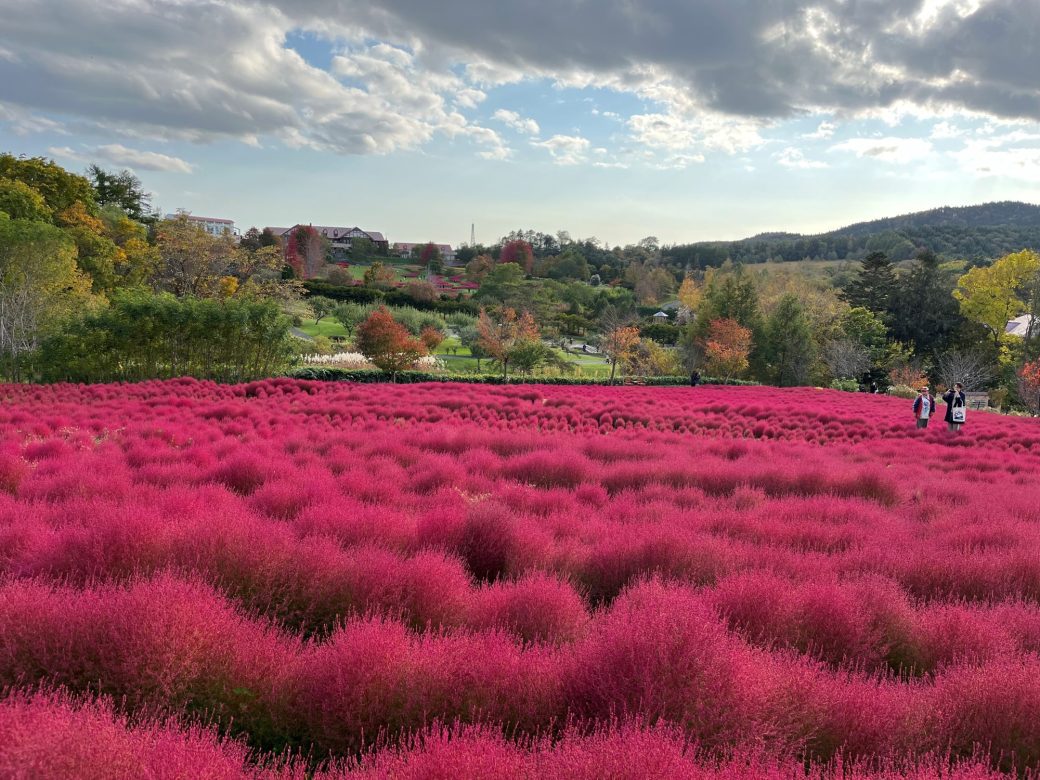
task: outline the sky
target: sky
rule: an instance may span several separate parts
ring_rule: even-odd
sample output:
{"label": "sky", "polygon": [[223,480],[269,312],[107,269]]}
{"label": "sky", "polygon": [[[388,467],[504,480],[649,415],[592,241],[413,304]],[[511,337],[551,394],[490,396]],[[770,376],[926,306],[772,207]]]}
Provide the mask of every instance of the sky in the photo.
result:
{"label": "sky", "polygon": [[73,171],[93,164],[136,172],[160,209],[234,219],[241,229],[302,223],[351,226],[383,232],[392,241],[466,243],[474,224],[478,242],[491,243],[513,229],[532,229],[622,245],[655,235],[663,244],[739,238],[765,231],[819,232],[859,221],[932,208],[1005,200],[1040,201],[1040,0],[306,0],[0,0],[0,151],[47,156]]}

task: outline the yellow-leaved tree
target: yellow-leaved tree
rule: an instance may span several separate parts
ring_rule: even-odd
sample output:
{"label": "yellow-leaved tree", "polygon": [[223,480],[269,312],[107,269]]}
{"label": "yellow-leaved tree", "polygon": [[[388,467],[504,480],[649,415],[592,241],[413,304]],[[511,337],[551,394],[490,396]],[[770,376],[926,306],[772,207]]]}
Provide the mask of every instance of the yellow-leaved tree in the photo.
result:
{"label": "yellow-leaved tree", "polygon": [[1040,254],[1031,250],[1025,250],[1002,257],[989,266],[974,268],[958,279],[958,285],[953,294],[960,303],[961,312],[966,318],[982,325],[991,333],[995,345],[999,348],[1008,321],[1023,312],[1027,306],[1025,297],[1040,273]]}
{"label": "yellow-leaved tree", "polygon": [[77,267],[76,246],[65,232],[54,226],[39,222],[8,219],[0,213],[0,376],[17,381],[23,377],[24,359],[32,355],[44,337],[58,329],[69,318],[93,307],[99,302],[91,293],[91,279]]}
{"label": "yellow-leaved tree", "polygon": [[686,276],[683,280],[678,291],[677,296],[681,306],[689,314],[695,314],[697,311],[702,298],[702,287],[690,276]]}

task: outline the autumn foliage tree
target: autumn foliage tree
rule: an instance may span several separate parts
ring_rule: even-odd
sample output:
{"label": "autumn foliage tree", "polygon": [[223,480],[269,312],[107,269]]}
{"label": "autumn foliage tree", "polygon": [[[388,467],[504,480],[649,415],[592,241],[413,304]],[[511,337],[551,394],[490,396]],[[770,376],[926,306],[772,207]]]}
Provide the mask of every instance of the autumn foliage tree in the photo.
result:
{"label": "autumn foliage tree", "polygon": [[1026,299],[1028,290],[1040,274],[1040,255],[1029,249],[1001,257],[990,266],[974,268],[959,278],[957,289],[952,293],[960,303],[961,313],[967,318],[984,326],[993,337],[995,346],[999,347],[1008,321],[1027,309]]}
{"label": "autumn foliage tree", "polygon": [[364,272],[363,279],[365,286],[372,287],[378,289],[389,289],[395,286],[396,282],[396,275],[393,270],[377,260]]}
{"label": "autumn foliage tree", "polygon": [[502,247],[498,262],[502,264],[511,263],[515,263],[521,267],[528,275],[533,271],[534,258],[533,249],[529,243],[520,239],[506,242]]}
{"label": "autumn foliage tree", "polygon": [[1019,395],[1026,405],[1035,412],[1040,412],[1040,358],[1024,365],[1019,372]]}
{"label": "autumn foliage tree", "polygon": [[504,308],[498,322],[494,321],[482,308],[477,322],[478,342],[483,353],[498,361],[503,371],[503,378],[507,378],[509,364],[514,355],[519,351],[525,350],[531,342],[538,342],[540,338],[539,329],[530,313],[524,312],[518,315],[514,309]]}
{"label": "autumn foliage tree", "polygon": [[384,306],[374,311],[356,328],[354,340],[355,348],[360,352],[372,363],[382,370],[390,373],[394,381],[398,372],[412,367],[419,358],[427,354],[427,348],[423,341],[411,335],[404,325],[397,322]]}
{"label": "autumn foliage tree", "polygon": [[610,362],[611,368],[609,382],[613,384],[617,364],[629,359],[640,341],[639,329],[632,326],[620,326],[612,329],[606,333],[600,345],[601,350]]}
{"label": "autumn foliage tree", "polygon": [[468,262],[465,267],[465,275],[470,281],[479,282],[491,271],[494,266],[494,262],[490,256],[486,254],[482,254],[477,256]]}
{"label": "autumn foliage tree", "polygon": [[681,284],[677,294],[677,297],[680,303],[680,319],[685,322],[690,321],[698,309],[703,296],[703,291],[700,285],[691,276],[686,276]]}
{"label": "autumn foliage tree", "polygon": [[325,266],[327,258],[327,241],[316,229],[309,225],[300,225],[290,233],[285,246],[285,261],[294,271],[297,277],[301,279],[309,279],[317,277]]}
{"label": "autumn foliage tree", "polygon": [[752,341],[752,331],[732,319],[722,318],[711,322],[702,345],[706,369],[709,373],[728,379],[736,376],[748,368]]}
{"label": "autumn foliage tree", "polygon": [[429,325],[422,328],[419,338],[430,353],[434,352],[439,345],[444,341],[445,335],[438,329]]}
{"label": "autumn foliage tree", "polygon": [[442,254],[438,245],[432,242],[429,242],[418,248],[420,264],[428,268],[431,273],[439,274],[443,272],[444,267]]}

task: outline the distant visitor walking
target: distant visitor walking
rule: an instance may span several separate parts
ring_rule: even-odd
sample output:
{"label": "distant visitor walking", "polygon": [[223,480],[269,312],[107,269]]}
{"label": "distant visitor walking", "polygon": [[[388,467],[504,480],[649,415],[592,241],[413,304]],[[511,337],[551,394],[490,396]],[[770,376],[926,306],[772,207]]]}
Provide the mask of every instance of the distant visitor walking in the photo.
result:
{"label": "distant visitor walking", "polygon": [[690,380],[690,386],[695,387],[700,384],[701,378],[700,372],[695,370],[691,373]]}
{"label": "distant visitor walking", "polygon": [[961,383],[955,383],[953,389],[948,391],[942,396],[943,400],[946,404],[945,420],[950,431],[958,431],[966,420],[966,397]]}
{"label": "distant visitor walking", "polygon": [[922,429],[927,427],[930,417],[935,413],[936,407],[935,397],[930,393],[929,389],[926,385],[919,392],[917,397],[914,402],[913,408],[916,419],[916,424],[917,428]]}

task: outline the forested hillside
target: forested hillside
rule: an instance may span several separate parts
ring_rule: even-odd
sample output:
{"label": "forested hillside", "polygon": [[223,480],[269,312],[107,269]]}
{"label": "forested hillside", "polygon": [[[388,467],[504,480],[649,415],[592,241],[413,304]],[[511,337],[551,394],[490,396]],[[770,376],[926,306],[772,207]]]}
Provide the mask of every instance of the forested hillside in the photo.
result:
{"label": "forested hillside", "polygon": [[751,238],[729,242],[705,242],[665,247],[661,250],[670,265],[702,268],[718,266],[727,259],[744,263],[779,261],[860,259],[870,252],[881,251],[897,262],[911,259],[919,249],[929,249],[941,257],[967,260],[972,264],[980,264],[1023,248],[1040,249],[1040,206],[1019,202],[999,202],[959,208],[948,207],[850,225],[830,232],[812,236],[787,233],[764,233]]}

